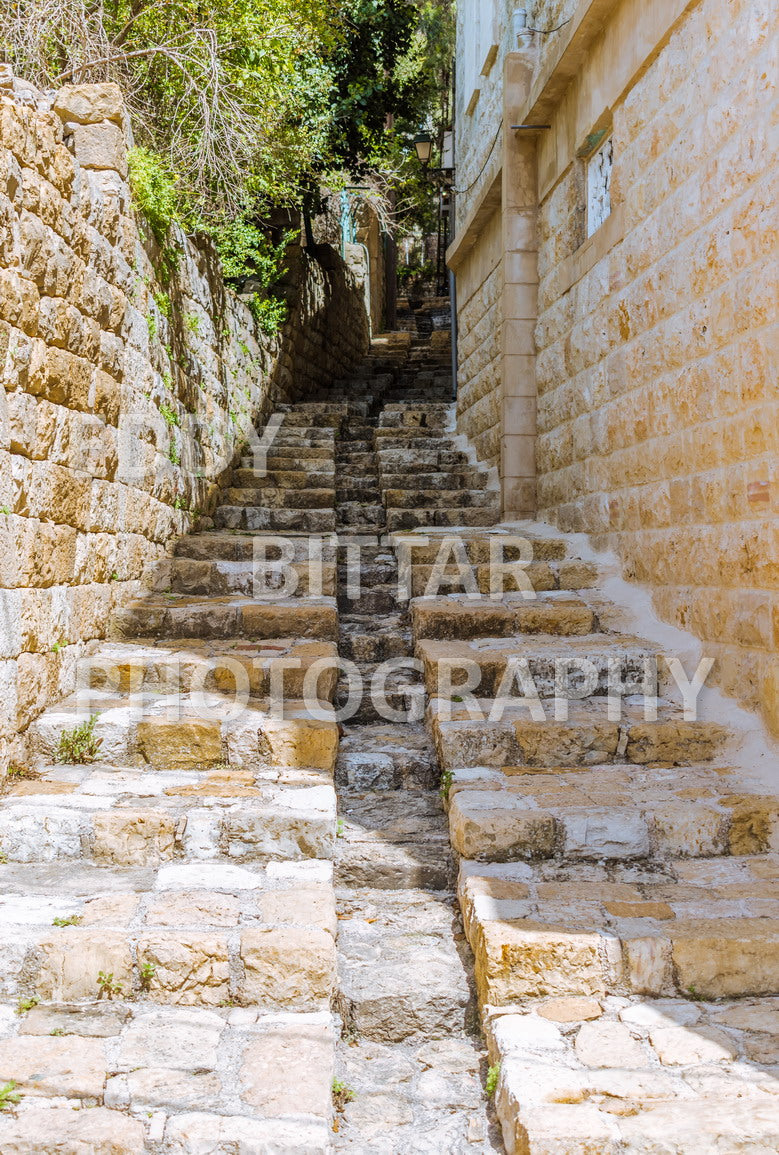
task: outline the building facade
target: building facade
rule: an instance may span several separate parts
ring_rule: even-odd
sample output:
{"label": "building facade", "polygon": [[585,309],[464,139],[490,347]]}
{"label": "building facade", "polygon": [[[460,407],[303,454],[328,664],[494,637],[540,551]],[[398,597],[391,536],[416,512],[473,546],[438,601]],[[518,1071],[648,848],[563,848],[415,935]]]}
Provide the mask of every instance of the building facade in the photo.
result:
{"label": "building facade", "polygon": [[779,397],[776,384],[777,217],[775,135],[778,6],[775,0],[540,0],[520,9],[506,0],[460,0],[458,19],[456,134],[456,231],[447,258],[456,275],[460,340],[458,425],[483,459],[499,468],[506,519],[538,516],[567,531],[583,531],[619,554],[626,577],[650,585],[658,614],[702,638],[723,688],[751,708],[760,708],[773,731],[779,734]]}

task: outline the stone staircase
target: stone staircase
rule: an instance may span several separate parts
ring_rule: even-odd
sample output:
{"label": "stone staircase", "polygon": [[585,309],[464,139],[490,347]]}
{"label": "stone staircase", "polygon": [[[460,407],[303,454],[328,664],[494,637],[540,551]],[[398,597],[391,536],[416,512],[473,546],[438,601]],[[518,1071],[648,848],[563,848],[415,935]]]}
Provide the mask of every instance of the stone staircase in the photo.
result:
{"label": "stone staircase", "polygon": [[450,430],[448,350],[439,332],[426,342],[399,332],[376,341],[361,371],[316,398],[278,411],[262,444],[239,462],[212,518],[177,544],[152,593],[123,609],[79,673],[78,691],[30,727],[30,766],[4,780],[0,813],[0,1081],[23,1098],[0,1112],[0,1153],[370,1152],[374,1155],[517,1152],[533,1155],[640,1152],[679,1155],[779,1151],[779,802],[746,780],[728,727],[709,720],[687,720],[660,648],[638,636],[600,590],[600,571],[545,526],[502,527],[489,474],[470,460]]}

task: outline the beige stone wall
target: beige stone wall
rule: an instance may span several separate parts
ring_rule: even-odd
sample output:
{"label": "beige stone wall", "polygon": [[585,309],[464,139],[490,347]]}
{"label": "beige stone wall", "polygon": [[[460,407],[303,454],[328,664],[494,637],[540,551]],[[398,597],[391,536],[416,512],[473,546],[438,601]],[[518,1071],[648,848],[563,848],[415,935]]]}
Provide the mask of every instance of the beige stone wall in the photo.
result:
{"label": "beige stone wall", "polygon": [[[774,5],[740,0],[654,5],[652,14],[627,0],[619,5],[552,115],[552,130],[539,143],[540,214],[538,357],[538,486],[540,514],[567,530],[585,531],[619,552],[628,577],[651,585],[659,614],[699,635],[716,661],[715,675],[725,690],[753,708],[762,705],[768,721],[779,730],[779,527],[779,407],[775,377],[777,278],[776,156],[769,133],[776,69]],[[588,242],[584,240],[582,163],[574,155],[588,132],[601,124],[614,128],[613,214]]]}
{"label": "beige stone wall", "polygon": [[132,208],[126,177],[126,123],[117,89],[87,90],[58,97],[59,114],[6,76],[0,77],[0,621],[0,770],[14,755],[16,737],[48,703],[71,688],[77,660],[90,640],[103,637],[112,612],[148,582],[171,541],[211,507],[219,478],[224,476],[253,423],[267,413],[274,401],[291,398],[348,370],[365,350],[368,329],[360,295],[336,258],[328,270],[294,250],[287,284],[291,316],[279,337],[259,335],[248,308],[223,287],[213,254],[181,238],[177,273],[166,287],[157,272],[159,257]]}
{"label": "beige stone wall", "polygon": [[497,466],[500,460],[501,438],[501,300],[503,280],[502,224],[500,209],[493,212],[485,227],[480,244],[472,249],[458,270],[457,278],[459,341],[457,416],[457,431],[465,434],[475,449],[479,460],[490,466]]}

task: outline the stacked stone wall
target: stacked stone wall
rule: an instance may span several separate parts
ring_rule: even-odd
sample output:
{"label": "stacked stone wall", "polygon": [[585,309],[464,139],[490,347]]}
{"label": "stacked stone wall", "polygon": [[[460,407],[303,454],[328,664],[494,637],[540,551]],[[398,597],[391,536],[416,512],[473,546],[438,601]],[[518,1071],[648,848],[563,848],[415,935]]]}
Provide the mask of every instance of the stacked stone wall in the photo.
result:
{"label": "stacked stone wall", "polygon": [[503,283],[503,262],[501,248],[501,212],[497,210],[486,227],[479,245],[473,248],[458,272],[458,315],[459,337],[457,419],[458,432],[463,433],[474,447],[479,460],[490,466],[498,466],[500,458],[500,427],[502,388],[501,375],[501,298]]}
{"label": "stacked stone wall", "polygon": [[0,770],[13,759],[28,725],[49,703],[72,688],[76,664],[90,640],[103,638],[112,613],[149,583],[172,542],[212,508],[218,488],[252,429],[278,402],[296,399],[350,370],[366,351],[369,332],[361,295],[336,254],[322,263],[293,248],[284,289],[289,305],[287,322],[273,338],[260,333],[247,305],[224,286],[213,250],[178,233],[173,245],[178,255],[174,273],[166,277],[161,253],[133,206],[127,178],[128,125],[119,90],[113,85],[84,86],[42,96],[4,71],[0,79],[0,636]]}
{"label": "stacked stone wall", "polygon": [[[726,690],[753,708],[762,704],[768,721],[778,730],[779,556],[779,401],[776,390],[777,229],[770,117],[776,60],[771,4],[708,0],[689,7],[652,63],[613,107],[613,214],[583,257],[581,165],[574,158],[542,198],[539,217],[540,300],[537,333],[539,511],[563,530],[588,532],[620,554],[627,577],[650,584],[659,614],[699,635],[716,661],[715,675]],[[575,90],[557,115],[575,117]]]}

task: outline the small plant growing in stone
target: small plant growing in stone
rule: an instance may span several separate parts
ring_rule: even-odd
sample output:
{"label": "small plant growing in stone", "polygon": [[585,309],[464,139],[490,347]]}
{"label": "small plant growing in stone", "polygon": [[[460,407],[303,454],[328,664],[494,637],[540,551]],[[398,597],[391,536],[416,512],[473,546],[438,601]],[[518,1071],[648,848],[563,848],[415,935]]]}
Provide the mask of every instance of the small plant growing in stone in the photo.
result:
{"label": "small plant growing in stone", "polygon": [[200,327],[200,319],[198,315],[193,313],[189,313],[184,316],[184,323],[187,330],[197,336],[200,336],[201,332]]}
{"label": "small plant growing in stone", "polygon": [[34,1008],[40,1001],[39,996],[33,995],[26,998],[21,998],[18,1000],[15,1013],[20,1016],[24,1015]]}
{"label": "small plant growing in stone", "polygon": [[13,1108],[21,1102],[22,1096],[16,1089],[17,1084],[13,1081],[9,1081],[0,1087],[0,1113]]}
{"label": "small plant growing in stone", "polygon": [[53,653],[57,654],[62,650],[67,647],[68,643],[67,641],[63,641],[52,644],[51,650]]}
{"label": "small plant growing in stone", "polygon": [[180,465],[181,459],[180,451],[174,440],[172,440],[170,445],[168,457],[173,465]]}
{"label": "small plant growing in stone", "polygon": [[452,771],[447,769],[442,772],[440,783],[440,793],[444,801],[448,800],[451,790],[453,782],[453,775]]}
{"label": "small plant growing in stone", "polygon": [[81,916],[75,914],[67,917],[55,917],[52,924],[56,927],[63,927],[80,925],[81,920]]}
{"label": "small plant growing in stone", "polygon": [[355,1100],[355,1092],[339,1079],[334,1078],[332,1085],[332,1098],[334,1107],[337,1112],[342,1113],[349,1102]]}
{"label": "small plant growing in stone", "polygon": [[58,763],[78,765],[92,763],[98,758],[103,739],[96,737],[94,730],[98,715],[94,714],[88,720],[61,734],[55,754],[55,759]]}
{"label": "small plant growing in stone", "polygon": [[147,327],[150,341],[153,342],[156,338],[158,330],[157,321],[153,314],[150,314],[147,318]]}
{"label": "small plant growing in stone", "polygon": [[123,988],[122,984],[114,981],[113,972],[105,972],[100,970],[97,977],[98,998],[106,998],[110,1000],[123,994]]}
{"label": "small plant growing in stone", "polygon": [[0,507],[0,513],[7,516],[11,514],[11,510],[9,506],[5,505]]}
{"label": "small plant growing in stone", "polygon": [[486,1095],[491,1099],[494,1097],[497,1087],[501,1069],[501,1064],[499,1062],[489,1067],[485,1084]]}
{"label": "small plant growing in stone", "polygon": [[50,1033],[51,1036],[61,1037],[65,1035],[65,1032],[63,1028],[54,1028]]}
{"label": "small plant growing in stone", "polygon": [[0,865],[8,863],[8,858],[6,853],[0,849]]}
{"label": "small plant growing in stone", "polygon": [[157,968],[155,964],[150,962],[146,962],[140,966],[140,982],[141,990],[147,992],[150,990],[152,982],[156,973]]}
{"label": "small plant growing in stone", "polygon": [[336,837],[341,838],[344,836],[344,820],[339,818],[336,823]]}
{"label": "small plant growing in stone", "polygon": [[159,405],[159,411],[168,426],[180,426],[180,418],[173,408],[164,402]]}
{"label": "small plant growing in stone", "polygon": [[22,780],[37,780],[40,776],[36,771],[29,767],[12,763],[8,766],[6,774],[9,779]]}

